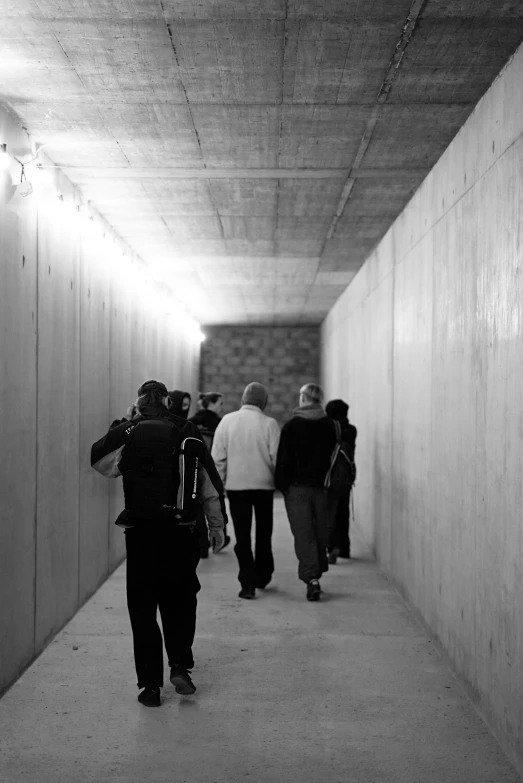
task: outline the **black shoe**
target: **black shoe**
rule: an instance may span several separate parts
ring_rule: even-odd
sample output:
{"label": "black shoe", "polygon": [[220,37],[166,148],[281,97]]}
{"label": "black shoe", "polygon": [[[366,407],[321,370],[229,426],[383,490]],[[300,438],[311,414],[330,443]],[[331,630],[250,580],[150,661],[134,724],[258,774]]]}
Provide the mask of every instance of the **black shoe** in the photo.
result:
{"label": "black shoe", "polygon": [[170,681],[175,687],[176,693],[183,695],[191,695],[195,693],[196,687],[192,681],[186,668],[180,665],[176,665],[171,668],[170,677]]}
{"label": "black shoe", "polygon": [[255,597],[255,588],[251,587],[245,587],[240,590],[239,595],[240,598],[249,599],[254,599]]}
{"label": "black shoe", "polygon": [[259,582],[257,582],[255,586],[256,589],[264,590],[268,585],[270,582],[265,583]]}
{"label": "black shoe", "polygon": [[340,550],[334,549],[328,554],[328,564],[336,564],[338,556],[340,556],[339,551]]}
{"label": "black shoe", "polygon": [[224,539],[224,543],[220,551],[224,551],[222,550],[229,545],[231,541],[231,537],[229,535],[225,534]]}
{"label": "black shoe", "polygon": [[157,707],[161,705],[160,692],[160,688],[158,687],[150,688],[152,687],[145,687],[142,692],[138,696],[138,701],[145,706],[150,707]]}
{"label": "black shoe", "polygon": [[309,581],[307,585],[307,597],[306,595],[308,601],[320,601],[321,588],[318,580],[314,579]]}

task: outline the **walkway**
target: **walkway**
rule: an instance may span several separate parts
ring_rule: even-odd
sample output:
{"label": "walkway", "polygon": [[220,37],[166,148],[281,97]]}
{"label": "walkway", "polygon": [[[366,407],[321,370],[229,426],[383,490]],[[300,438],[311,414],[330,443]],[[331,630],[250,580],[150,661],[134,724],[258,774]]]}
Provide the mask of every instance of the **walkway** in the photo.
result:
{"label": "walkway", "polygon": [[317,604],[304,601],[304,587],[297,581],[295,561],[282,503],[278,500],[275,540],[277,574],[273,585],[252,602],[239,600],[234,554],[231,549],[200,563],[201,590],[194,679],[198,689],[194,697],[179,697],[170,685],[164,689],[161,709],[145,708],[138,703],[130,631],[125,602],[125,564],[115,573],[0,702],[1,783],[256,783],[516,783],[519,779],[426,636],[372,562],[366,560],[340,561],[323,580],[325,599]]}

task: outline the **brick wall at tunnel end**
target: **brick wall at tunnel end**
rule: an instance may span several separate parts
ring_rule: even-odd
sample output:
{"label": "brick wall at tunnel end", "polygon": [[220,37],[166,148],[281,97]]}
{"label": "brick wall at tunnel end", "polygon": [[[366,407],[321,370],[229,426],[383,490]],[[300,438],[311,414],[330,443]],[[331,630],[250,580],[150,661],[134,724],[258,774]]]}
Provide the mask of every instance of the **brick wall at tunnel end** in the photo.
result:
{"label": "brick wall at tunnel end", "polygon": [[298,404],[299,389],[304,383],[319,382],[319,352],[320,326],[215,326],[203,328],[207,337],[202,346],[200,373],[200,391],[216,391],[223,394],[224,414],[240,408],[242,392],[248,383],[255,381],[264,384],[269,392],[269,401],[265,412],[282,424],[290,418],[292,411]]}

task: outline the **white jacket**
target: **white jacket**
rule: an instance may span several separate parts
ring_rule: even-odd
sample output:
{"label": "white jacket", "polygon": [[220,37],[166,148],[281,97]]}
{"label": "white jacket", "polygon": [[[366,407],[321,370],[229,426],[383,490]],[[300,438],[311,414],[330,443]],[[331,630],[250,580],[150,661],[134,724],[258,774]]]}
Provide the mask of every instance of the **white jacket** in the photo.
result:
{"label": "white jacket", "polygon": [[280,429],[276,420],[264,414],[256,405],[242,405],[240,410],[225,415],[216,430],[212,447],[212,456],[226,490],[248,490],[252,489],[271,490],[275,488],[273,479],[280,436]]}

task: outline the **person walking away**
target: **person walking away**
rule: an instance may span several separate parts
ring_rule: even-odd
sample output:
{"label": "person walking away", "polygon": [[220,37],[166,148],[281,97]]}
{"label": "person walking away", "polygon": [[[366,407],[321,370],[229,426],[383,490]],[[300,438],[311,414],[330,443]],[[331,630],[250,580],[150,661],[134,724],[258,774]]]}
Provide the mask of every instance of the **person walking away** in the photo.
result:
{"label": "person walking away", "polygon": [[[123,476],[125,508],[115,523],[124,528],[127,556],[127,601],[133,635],[134,655],[140,693],[138,699],[145,707],[161,706],[160,690],[163,686],[163,642],[167,651],[171,681],[178,693],[191,695],[196,689],[189,674],[194,665],[192,647],[195,633],[197,598],[200,586],[196,573],[199,556],[194,528],[197,509],[201,503],[209,521],[212,544],[216,552],[223,544],[223,530],[226,519],[225,509],[219,498],[221,483],[215,467],[196,427],[169,412],[170,399],[165,384],[151,379],[139,387],[135,416],[110,429],[91,449],[91,466],[104,476],[112,478]],[[161,615],[163,638],[156,619],[158,607]]]}
{"label": "person walking away", "polygon": [[[261,383],[249,383],[243,392],[241,409],[225,415],[216,430],[212,450],[212,454],[219,474],[225,486],[236,538],[235,552],[239,566],[238,579],[241,585],[239,596],[246,599],[255,599],[256,588],[263,589],[270,583],[274,569],[274,562],[272,549],[274,476],[280,432],[279,426],[276,420],[264,414],[268,399],[267,390]],[[256,522],[254,556],[252,549],[251,534],[253,508]]]}
{"label": "person walking away", "polygon": [[211,452],[215,432],[221,420],[221,414],[223,407],[223,397],[220,393],[214,392],[198,394],[198,402],[201,408],[189,420],[198,427],[206,444]]}
{"label": "person walking away", "polygon": [[[200,393],[198,396],[198,403],[200,407],[194,416],[189,419],[199,429],[204,442],[211,453],[214,436],[217,427],[221,420],[220,414],[223,407],[223,399],[221,394],[214,392]],[[209,557],[209,547],[210,547],[204,511],[200,508],[197,519],[197,530],[199,534],[200,552],[200,557],[205,559]],[[225,527],[224,532],[224,543],[222,550],[226,548],[231,540]]]}
{"label": "person walking away", "polygon": [[[350,525],[350,501],[352,486],[348,486],[346,492],[341,493],[338,497],[334,524],[328,551],[328,564],[335,564],[338,557],[350,559],[351,555],[351,549],[349,529]],[[347,447],[347,453],[354,464],[355,452],[357,433],[356,427],[349,422],[348,415],[349,405],[341,399],[336,399],[328,402],[325,408],[327,415],[340,423],[342,438]]]}
{"label": "person walking away", "polygon": [[275,473],[275,485],[283,494],[290,526],[294,537],[295,549],[299,564],[298,576],[307,586],[306,598],[310,601],[318,601],[321,593],[320,578],[328,569],[327,552],[334,521],[336,499],[324,491],[324,481],[330,465],[331,456],[337,441],[335,428],[322,406],[323,390],[318,385],[310,383],[300,388],[299,405],[293,412],[292,418],[285,424],[282,430]]}
{"label": "person walking away", "polygon": [[187,419],[191,403],[191,395],[187,392],[179,390],[168,391],[170,401],[169,412],[183,419]]}

